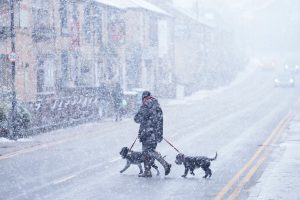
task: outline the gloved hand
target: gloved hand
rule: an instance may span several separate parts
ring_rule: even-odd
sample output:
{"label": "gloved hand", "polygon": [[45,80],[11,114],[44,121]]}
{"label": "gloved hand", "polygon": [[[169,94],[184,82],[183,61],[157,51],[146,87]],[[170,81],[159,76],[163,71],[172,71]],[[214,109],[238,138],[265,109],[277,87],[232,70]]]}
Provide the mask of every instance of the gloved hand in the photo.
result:
{"label": "gloved hand", "polygon": [[142,136],[140,132],[138,135],[139,142],[142,142]]}
{"label": "gloved hand", "polygon": [[163,137],[162,136],[158,136],[157,138],[157,142],[160,143],[163,139]]}
{"label": "gloved hand", "polygon": [[159,144],[163,139],[163,135],[162,134],[158,132],[156,135],[156,140]]}

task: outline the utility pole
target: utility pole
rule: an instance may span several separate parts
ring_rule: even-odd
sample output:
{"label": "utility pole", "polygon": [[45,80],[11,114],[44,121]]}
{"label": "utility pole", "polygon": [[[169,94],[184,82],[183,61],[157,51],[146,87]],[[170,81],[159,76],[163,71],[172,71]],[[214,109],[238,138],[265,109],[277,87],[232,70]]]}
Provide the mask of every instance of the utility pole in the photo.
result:
{"label": "utility pole", "polygon": [[[16,108],[17,104],[16,93],[15,83],[16,75],[16,68],[15,64],[16,64],[15,60],[12,60],[11,63],[12,81],[12,111],[11,115],[10,132],[10,139],[16,139],[17,137],[17,131],[16,122],[17,112]],[[14,54],[15,54],[15,42],[16,36],[14,20],[14,8],[15,0],[10,0],[10,5],[11,23],[10,29],[11,39],[11,53]]]}

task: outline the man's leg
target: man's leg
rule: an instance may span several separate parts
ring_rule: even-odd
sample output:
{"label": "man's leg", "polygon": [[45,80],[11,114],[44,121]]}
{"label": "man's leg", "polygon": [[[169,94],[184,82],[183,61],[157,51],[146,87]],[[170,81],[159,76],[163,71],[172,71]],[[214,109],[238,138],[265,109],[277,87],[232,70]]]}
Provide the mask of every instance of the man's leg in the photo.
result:
{"label": "man's leg", "polygon": [[150,162],[151,158],[149,152],[150,146],[144,143],[142,145],[142,153],[143,153],[145,158],[144,163],[144,173],[139,175],[139,177],[152,177],[151,171],[151,167]]}
{"label": "man's leg", "polygon": [[149,153],[151,157],[155,159],[163,166],[165,171],[165,175],[168,175],[170,173],[171,165],[172,164],[170,164],[164,160],[164,159],[159,152],[158,153],[155,149],[149,152]]}

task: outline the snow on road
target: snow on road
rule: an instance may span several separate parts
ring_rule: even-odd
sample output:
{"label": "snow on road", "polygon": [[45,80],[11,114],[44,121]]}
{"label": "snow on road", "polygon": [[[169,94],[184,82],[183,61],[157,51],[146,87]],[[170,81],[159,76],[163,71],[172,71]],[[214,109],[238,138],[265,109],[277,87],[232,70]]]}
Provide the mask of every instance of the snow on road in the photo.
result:
{"label": "snow on road", "polygon": [[[184,170],[182,166],[175,165],[174,161],[177,152],[165,142],[159,144],[158,149],[173,166],[170,175],[166,177],[162,175],[151,179],[137,178],[138,168],[134,165],[123,174],[118,173],[126,163],[120,158],[119,152],[122,147],[131,145],[137,134],[138,126],[130,119],[118,123],[110,121],[86,124],[35,137],[29,143],[41,144],[63,140],[63,142],[45,146],[34,151],[19,154],[9,158],[1,160],[0,183],[0,199],[30,200],[35,199],[79,199],[120,199],[124,200],[141,199],[212,199],[235,173],[243,166],[290,108],[297,98],[295,90],[273,88],[272,75],[255,71],[247,78],[225,89],[219,90],[203,98],[199,98],[199,94],[193,97],[187,98],[184,104],[163,104],[165,123],[164,135],[181,151],[188,155],[195,155],[212,157],[217,150],[219,154],[218,160],[212,162],[211,168],[213,172],[212,178],[208,180],[202,179],[203,173],[202,169],[197,169],[195,177],[189,175],[185,180],[181,176]],[[141,146],[138,142],[134,147],[138,152]],[[164,170],[159,166],[162,173]]]}

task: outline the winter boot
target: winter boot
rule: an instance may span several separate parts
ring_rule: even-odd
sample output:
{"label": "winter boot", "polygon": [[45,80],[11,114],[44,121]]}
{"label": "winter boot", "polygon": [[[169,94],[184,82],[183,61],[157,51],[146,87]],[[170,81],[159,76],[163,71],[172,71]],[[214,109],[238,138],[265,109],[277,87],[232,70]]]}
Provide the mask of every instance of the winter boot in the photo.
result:
{"label": "winter boot", "polygon": [[166,161],[164,159],[161,155],[161,154],[155,151],[153,153],[152,151],[152,156],[163,166],[165,171],[165,175],[168,175],[170,172],[171,168],[171,164],[170,164]]}
{"label": "winter boot", "polygon": [[170,173],[171,169],[171,167],[172,165],[168,163],[167,163],[165,167],[164,166],[165,172],[165,176],[166,176]]}
{"label": "winter boot", "polygon": [[144,173],[138,175],[139,177],[150,178],[152,177],[151,171],[145,170]]}

